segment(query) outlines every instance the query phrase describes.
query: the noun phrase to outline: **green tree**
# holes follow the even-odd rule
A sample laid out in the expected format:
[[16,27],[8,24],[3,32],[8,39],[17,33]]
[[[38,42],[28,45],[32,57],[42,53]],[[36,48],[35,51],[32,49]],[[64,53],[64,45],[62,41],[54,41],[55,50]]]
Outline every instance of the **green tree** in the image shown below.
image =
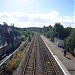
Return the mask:
[[[59,38],[64,38],[64,29],[63,25],[60,24],[62,23],[55,23],[54,28],[54,33],[57,38],[59,34]],[[57,33],[58,33],[58,34],[57,35]]]
[[75,42],[75,29],[73,29],[71,33],[65,41],[65,48],[70,52],[73,54],[74,54]]
[[70,27],[66,27],[68,28],[64,28],[64,37],[67,38],[70,34],[72,30],[72,28]]

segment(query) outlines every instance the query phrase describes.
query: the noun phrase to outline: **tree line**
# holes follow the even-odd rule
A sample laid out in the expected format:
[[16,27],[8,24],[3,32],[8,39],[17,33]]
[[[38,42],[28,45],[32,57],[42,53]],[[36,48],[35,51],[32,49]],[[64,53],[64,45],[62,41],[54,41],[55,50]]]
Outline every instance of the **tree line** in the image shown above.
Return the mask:
[[0,24],[0,29],[3,27],[9,27],[10,29],[10,27],[14,27],[14,30],[18,32],[20,36],[21,40],[21,41],[25,41],[27,38],[30,42],[31,40],[31,38],[33,35],[32,31],[28,29],[24,28],[20,28],[13,26],[15,25],[11,23],[11,25],[10,26],[5,22],[2,23],[4,24]]
[[[20,30],[20,33],[23,35],[25,35],[25,37],[29,35],[33,35],[33,32],[38,32],[42,34],[51,39],[52,42],[54,42],[54,37],[56,37],[64,40],[64,48],[72,54],[75,55],[74,53],[75,45],[75,28],[69,27],[65,28],[61,23],[55,23],[55,25],[53,26],[50,25],[46,27],[45,25],[43,28],[35,27],[25,28],[21,28]],[[22,37],[23,37],[23,36],[22,35]]]
[[[45,25],[43,28],[38,28],[40,27],[36,28],[38,27],[23,28],[14,27],[16,31],[18,31],[20,34],[22,42],[23,41],[24,41],[28,38],[30,42],[31,40],[31,38],[34,34],[34,32],[38,32],[42,34],[51,39],[51,41],[55,42],[54,41],[54,37],[57,37],[64,40],[64,48],[72,54],[75,55],[74,53],[75,45],[75,28],[70,27],[64,28],[64,26],[60,23],[55,23],[55,25],[53,26],[50,25],[46,27]],[[9,25],[7,23],[3,23],[4,26],[4,24]],[[3,24],[0,24],[0,28],[2,25]]]
[[64,28],[64,26],[60,23],[55,23],[55,25],[53,26],[50,25],[47,27],[44,26],[43,29],[43,34],[47,37],[51,39],[51,41],[55,42],[54,41],[54,37],[57,37],[64,40],[64,48],[72,54],[75,55],[74,53],[75,45],[75,28],[70,27]]

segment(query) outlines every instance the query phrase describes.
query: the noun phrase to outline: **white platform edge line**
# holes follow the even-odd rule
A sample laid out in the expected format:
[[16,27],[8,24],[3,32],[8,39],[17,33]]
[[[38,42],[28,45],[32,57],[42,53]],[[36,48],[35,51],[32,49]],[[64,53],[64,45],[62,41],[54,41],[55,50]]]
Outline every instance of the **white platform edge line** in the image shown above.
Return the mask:
[[69,72],[59,59],[51,50],[47,44],[42,37],[41,37],[47,47],[54,58],[61,69],[63,71],[64,75],[71,75]]

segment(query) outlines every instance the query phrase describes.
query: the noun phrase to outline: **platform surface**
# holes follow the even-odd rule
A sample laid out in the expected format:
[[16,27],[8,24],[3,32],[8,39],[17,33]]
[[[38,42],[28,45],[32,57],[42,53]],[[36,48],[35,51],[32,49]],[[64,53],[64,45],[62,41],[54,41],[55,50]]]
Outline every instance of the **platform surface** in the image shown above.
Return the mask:
[[66,57],[64,56],[63,49],[58,47],[52,42],[47,38],[45,36],[41,35],[42,38],[49,47],[53,53],[57,56],[62,63],[67,69],[70,73],[71,75],[75,75],[75,57],[73,57],[68,51]]

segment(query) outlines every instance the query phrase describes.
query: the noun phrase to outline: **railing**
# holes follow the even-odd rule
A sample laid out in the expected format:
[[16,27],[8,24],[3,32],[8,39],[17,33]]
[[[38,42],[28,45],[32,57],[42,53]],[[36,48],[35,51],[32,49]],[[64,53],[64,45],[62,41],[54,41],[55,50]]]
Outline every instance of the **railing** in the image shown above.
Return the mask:
[[4,68],[6,68],[10,61],[12,59],[16,56],[17,52],[21,50],[25,47],[28,42],[28,40],[27,40],[21,44],[13,53],[8,56],[7,56],[1,61],[0,66],[0,75],[2,73]]

